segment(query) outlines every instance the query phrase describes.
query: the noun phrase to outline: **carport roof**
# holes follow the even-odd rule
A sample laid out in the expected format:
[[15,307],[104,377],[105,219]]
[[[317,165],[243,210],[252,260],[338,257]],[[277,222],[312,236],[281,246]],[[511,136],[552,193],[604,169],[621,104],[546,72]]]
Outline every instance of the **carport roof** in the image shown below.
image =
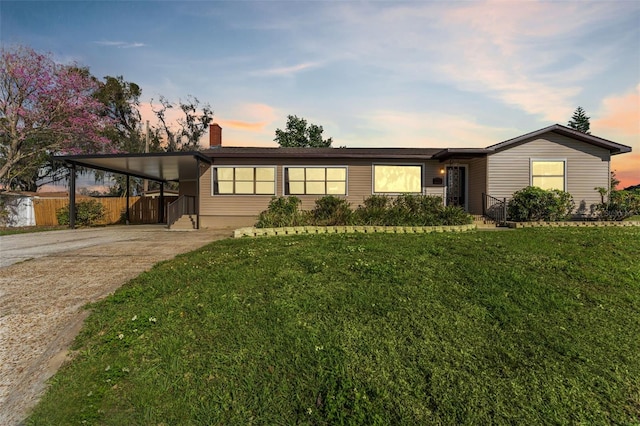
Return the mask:
[[123,154],[81,155],[53,156],[54,160],[98,170],[128,175],[141,178],[165,182],[189,179],[195,179],[199,178],[197,163],[202,162],[211,165],[211,159],[198,152],[153,153]]

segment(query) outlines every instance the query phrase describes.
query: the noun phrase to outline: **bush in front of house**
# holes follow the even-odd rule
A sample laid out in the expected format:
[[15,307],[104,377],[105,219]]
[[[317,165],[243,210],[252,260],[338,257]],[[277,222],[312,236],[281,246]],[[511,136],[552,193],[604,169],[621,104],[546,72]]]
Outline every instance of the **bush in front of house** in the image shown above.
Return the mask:
[[310,212],[310,217],[314,226],[338,226],[352,224],[353,213],[347,200],[334,196],[325,196],[316,200],[314,208]]
[[[81,226],[91,226],[96,225],[104,221],[105,215],[105,210],[102,204],[95,200],[91,200],[87,201],[82,201],[75,204],[76,210],[76,215],[75,224]],[[56,215],[59,225],[69,225],[69,205],[61,208],[56,211]]]
[[301,200],[293,195],[288,197],[273,197],[270,202],[268,208],[260,213],[256,225],[259,228],[273,228],[280,227],[301,226],[305,225],[307,214],[300,210]]
[[459,225],[472,223],[472,216],[465,212],[460,206],[445,206],[441,197],[421,195],[404,194],[394,198],[386,196],[374,195],[364,200],[363,204],[355,210],[356,223],[360,225],[389,226],[424,226]]
[[546,221],[561,221],[569,219],[575,206],[572,196],[567,192],[559,190],[545,190],[538,187],[529,186],[519,191],[515,192],[512,199],[508,202],[507,211],[509,220],[517,222]]
[[633,190],[629,191],[625,190],[611,190],[608,195],[608,199],[605,203],[604,198],[605,191],[600,191],[603,197],[603,201],[599,204],[595,206],[596,213],[599,219],[604,220],[620,221],[635,215],[640,215],[640,190]]
[[299,210],[300,200],[296,197],[275,197],[271,201],[268,209],[260,213],[256,227],[261,228],[291,226],[303,226],[307,225],[324,226],[364,225],[369,226],[421,226],[460,225],[472,223],[472,216],[465,212],[462,208],[454,206],[444,206],[442,198],[422,195],[405,194],[394,198],[382,195],[373,195],[365,199],[355,211],[351,209],[347,200],[334,196],[326,196],[316,200],[314,208],[308,212]]

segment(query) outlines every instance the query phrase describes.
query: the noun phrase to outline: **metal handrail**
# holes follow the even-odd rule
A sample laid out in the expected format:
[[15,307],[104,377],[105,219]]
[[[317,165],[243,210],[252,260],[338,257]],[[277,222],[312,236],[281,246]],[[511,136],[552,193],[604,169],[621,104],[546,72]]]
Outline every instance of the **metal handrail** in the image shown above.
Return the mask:
[[168,205],[167,224],[169,227],[175,223],[179,218],[186,214],[196,214],[196,196],[182,195],[176,200]]
[[501,226],[505,226],[507,221],[507,202],[506,198],[500,199],[497,198],[484,193],[482,195],[482,207],[483,215],[493,220],[496,224]]

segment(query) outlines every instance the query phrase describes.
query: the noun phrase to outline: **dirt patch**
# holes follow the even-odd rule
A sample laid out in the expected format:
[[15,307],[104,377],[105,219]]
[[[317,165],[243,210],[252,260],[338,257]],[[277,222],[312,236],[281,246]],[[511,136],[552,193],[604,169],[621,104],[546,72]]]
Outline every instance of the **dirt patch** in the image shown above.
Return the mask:
[[[97,234],[83,234],[82,239],[86,241],[82,248],[59,240],[59,246],[71,248],[52,252],[50,242],[45,256],[0,268],[0,425],[17,425],[25,418],[46,389],[46,382],[65,361],[68,348],[79,331],[87,314],[83,307],[112,293],[122,285],[160,261],[170,259],[176,255],[196,249],[214,240],[229,237],[231,230],[174,232],[159,228],[132,227],[111,232],[107,229]],[[42,237],[35,234],[23,235],[32,246]],[[4,252],[11,241],[2,239],[0,243]],[[68,230],[56,235],[58,240],[66,239]]]

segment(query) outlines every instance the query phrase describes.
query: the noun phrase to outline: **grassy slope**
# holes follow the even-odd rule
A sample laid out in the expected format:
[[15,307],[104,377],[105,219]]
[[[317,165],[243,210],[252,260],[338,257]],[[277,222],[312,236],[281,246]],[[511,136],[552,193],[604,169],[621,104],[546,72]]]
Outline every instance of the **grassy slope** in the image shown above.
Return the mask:
[[52,388],[29,421],[34,424],[160,424],[383,424],[640,423],[640,228],[627,229],[548,229],[420,235],[338,235],[219,241],[196,252],[156,266],[98,305],[77,342],[78,357],[55,377]]

